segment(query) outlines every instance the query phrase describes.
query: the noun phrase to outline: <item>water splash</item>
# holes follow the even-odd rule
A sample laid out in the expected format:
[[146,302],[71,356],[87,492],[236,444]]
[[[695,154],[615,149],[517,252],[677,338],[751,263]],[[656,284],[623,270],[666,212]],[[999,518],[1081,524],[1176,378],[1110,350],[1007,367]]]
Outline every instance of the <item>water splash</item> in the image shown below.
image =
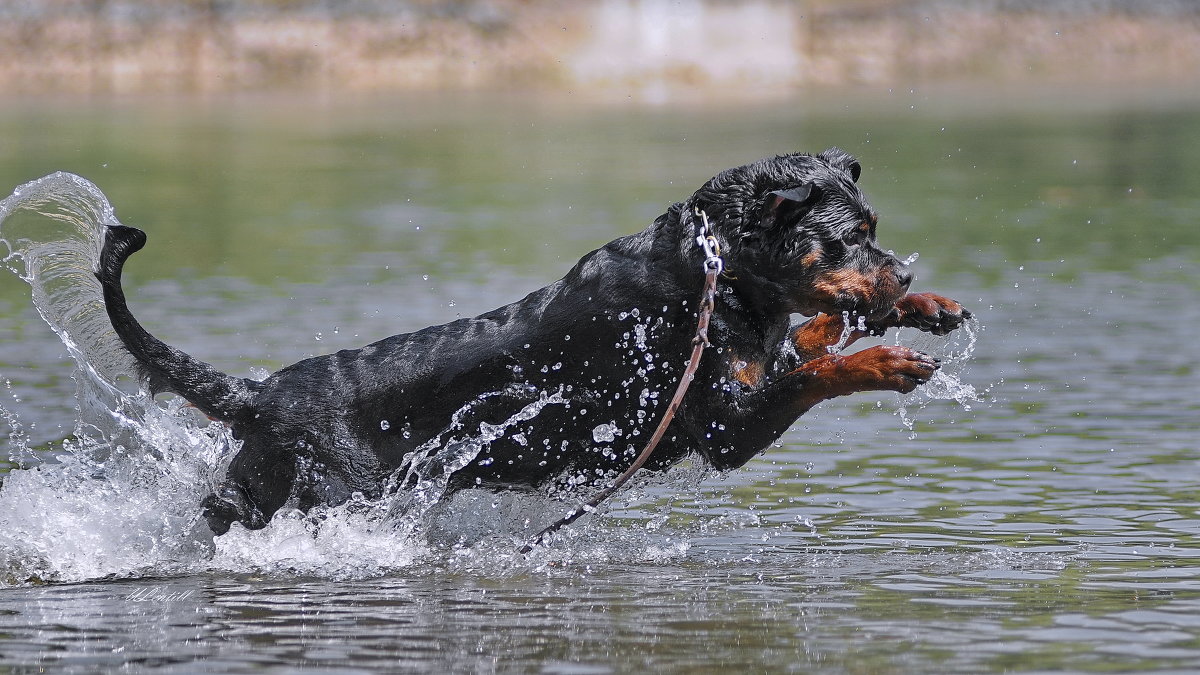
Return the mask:
[[76,581],[108,576],[134,576],[146,573],[175,574],[194,569],[194,562],[209,555],[212,540],[195,505],[212,486],[213,470],[229,439],[225,430],[217,425],[201,428],[176,421],[192,414],[177,403],[165,408],[146,406],[148,421],[130,427],[131,436],[141,437],[135,442],[119,443],[93,436],[79,435],[62,443],[62,453],[40,466],[10,471],[0,489],[0,585],[25,581]]
[[[915,437],[915,419],[909,414],[909,408],[914,407],[919,410],[936,400],[953,400],[965,410],[970,411],[975,403],[983,402],[983,397],[974,386],[963,381],[970,359],[974,353],[979,335],[983,328],[976,318],[971,318],[963,323],[960,329],[944,337],[920,332],[906,345],[941,359],[941,367],[928,382],[902,398],[897,414],[910,433],[910,437]],[[897,333],[896,344],[901,344],[909,331],[902,330]]]
[[843,323],[843,329],[837,341],[833,344],[826,347],[827,351],[831,354],[840,354],[846,347],[856,332],[861,334],[867,332],[866,317],[862,315],[857,315],[854,322],[851,321],[851,313],[847,311],[843,311],[841,315]]
[[0,406],[0,415],[10,427],[11,456],[19,468],[11,470],[0,485],[0,585],[31,580],[72,581],[113,575],[126,576],[152,569],[157,574],[171,574],[204,557],[212,542],[194,504],[208,491],[234,444],[225,427],[202,421],[179,400],[160,407],[128,377],[136,365],[111,328],[94,272],[106,228],[119,224],[108,201],[95,185],[75,175],[60,172],[22,185],[0,203],[0,238],[7,250],[3,264],[30,286],[35,309],[61,340],[74,362],[78,414],[72,436],[61,443],[61,453],[33,452],[16,415]]
[[90,393],[112,402],[119,397],[118,379],[135,371],[136,362],[121,344],[110,324],[104,305],[101,287],[94,274],[107,227],[120,225],[108,200],[94,184],[74,174],[58,172],[22,185],[0,203],[0,240],[9,250],[2,262],[31,286],[35,308],[64,344],[80,368],[91,375],[97,386]]
[[[504,391],[483,394],[462,407],[454,414],[447,430],[423,444],[407,456],[393,476],[390,492],[394,495],[389,506],[390,513],[410,527],[418,527],[422,517],[445,496],[446,488],[452,474],[468,465],[489,444],[501,438],[520,423],[532,420],[549,405],[562,405],[568,402],[561,390],[550,392],[537,392],[527,385],[513,385]],[[495,395],[533,395],[533,400],[500,424],[480,423],[477,430],[465,429],[462,419],[475,407]]]

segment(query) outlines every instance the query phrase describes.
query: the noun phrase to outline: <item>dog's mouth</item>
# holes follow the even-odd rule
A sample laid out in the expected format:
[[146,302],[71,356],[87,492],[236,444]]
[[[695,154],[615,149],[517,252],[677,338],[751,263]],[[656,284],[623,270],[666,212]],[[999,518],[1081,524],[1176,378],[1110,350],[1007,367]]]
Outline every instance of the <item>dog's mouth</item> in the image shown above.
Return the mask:
[[897,301],[904,296],[913,277],[904,269],[887,266],[870,275],[851,269],[839,269],[822,272],[814,281],[812,293],[809,298],[813,313],[839,314],[845,312],[855,316],[862,316],[870,320],[881,318],[891,312]]

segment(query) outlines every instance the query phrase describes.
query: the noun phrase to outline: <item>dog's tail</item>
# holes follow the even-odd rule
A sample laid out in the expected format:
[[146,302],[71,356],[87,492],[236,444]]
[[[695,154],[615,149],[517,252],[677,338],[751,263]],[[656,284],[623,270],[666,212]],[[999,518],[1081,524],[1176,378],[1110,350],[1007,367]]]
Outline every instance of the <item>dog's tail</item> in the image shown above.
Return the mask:
[[167,345],[150,334],[141,326],[129,311],[121,284],[121,272],[128,257],[142,248],[146,241],[145,233],[135,228],[120,225],[107,228],[96,274],[102,287],[106,311],[119,338],[138,363],[141,375],[153,393],[168,392],[180,395],[210,417],[233,423],[253,413],[253,401],[260,383],[250,380],[229,376],[179,350]]

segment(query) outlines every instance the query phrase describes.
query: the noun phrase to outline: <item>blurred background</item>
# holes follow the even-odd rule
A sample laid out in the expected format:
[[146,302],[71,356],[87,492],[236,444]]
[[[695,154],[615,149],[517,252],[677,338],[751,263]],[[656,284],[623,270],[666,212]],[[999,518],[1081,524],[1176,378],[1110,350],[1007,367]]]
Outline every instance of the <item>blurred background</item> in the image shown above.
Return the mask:
[[230,91],[297,88],[335,92],[419,89],[532,87],[656,96],[679,90],[780,96],[813,85],[912,85],[938,81],[1138,82],[1193,86],[1200,71],[1200,3],[1184,0],[602,0],[556,2],[537,0],[0,0],[0,86],[6,93]]

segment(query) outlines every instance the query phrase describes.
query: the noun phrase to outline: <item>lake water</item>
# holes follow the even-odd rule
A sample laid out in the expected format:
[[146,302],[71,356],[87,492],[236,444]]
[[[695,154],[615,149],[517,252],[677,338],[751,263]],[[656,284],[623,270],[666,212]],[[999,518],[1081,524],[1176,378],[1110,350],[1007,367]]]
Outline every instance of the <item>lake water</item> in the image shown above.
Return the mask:
[[223,455],[222,437],[165,399],[120,433],[106,431],[73,360],[34,310],[28,283],[0,271],[0,408],[8,427],[0,500],[0,671],[153,668],[179,672],[272,671],[808,671],[1189,670],[1200,667],[1200,376],[1200,153],[1200,101],[1153,91],[900,91],[819,93],[784,101],[657,104],[478,94],[335,100],[283,96],[170,100],[6,101],[0,105],[0,193],[60,169],[94,181],[124,223],[147,230],[150,241],[125,274],[134,312],[157,336],[230,372],[244,375],[498,306],[559,277],[584,252],[645,225],[720,169],[779,152],[841,146],[863,161],[862,185],[881,214],[880,242],[903,257],[919,251],[914,290],[936,290],[961,300],[979,317],[972,330],[945,340],[903,331],[898,340],[943,355],[949,364],[940,389],[907,396],[865,393],[821,405],[750,466],[720,477],[686,466],[618,496],[605,516],[583,520],[526,558],[514,553],[523,533],[560,515],[564,504],[469,494],[430,509],[418,533],[387,527],[368,507],[336,509],[319,519],[284,513],[266,529],[212,539],[195,508]]

